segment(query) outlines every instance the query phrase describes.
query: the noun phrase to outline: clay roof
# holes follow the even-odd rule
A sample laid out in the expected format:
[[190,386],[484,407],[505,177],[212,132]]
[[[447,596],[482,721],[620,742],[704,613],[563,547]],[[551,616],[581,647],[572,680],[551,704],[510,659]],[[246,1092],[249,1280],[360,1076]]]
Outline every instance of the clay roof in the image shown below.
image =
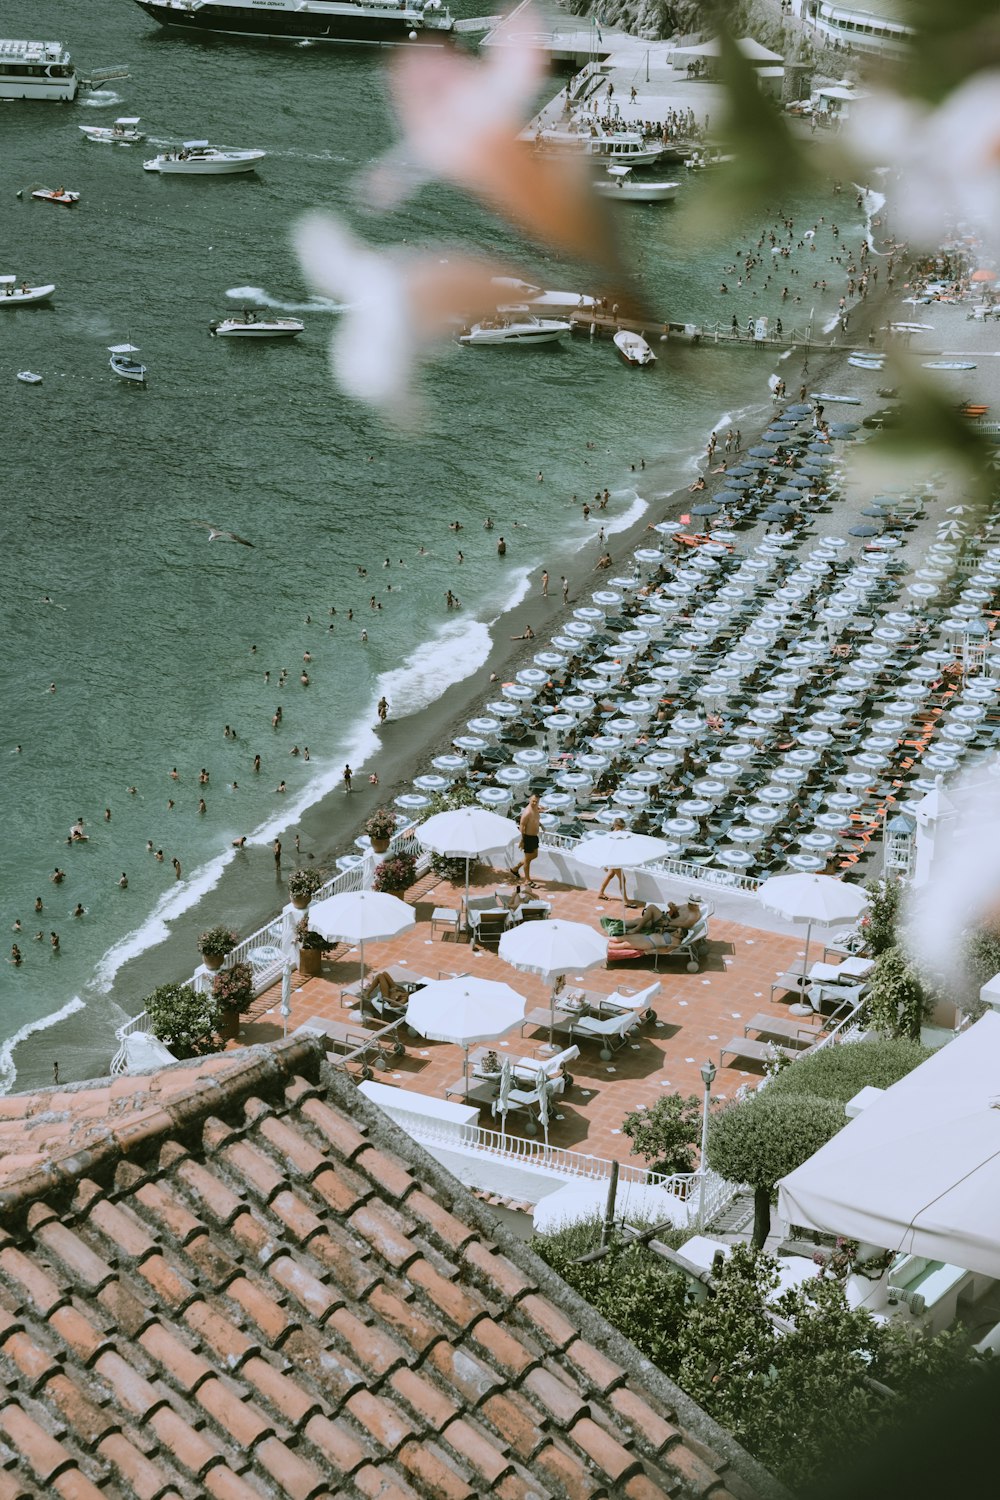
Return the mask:
[[505,1500],[660,1500],[778,1495],[778,1487],[721,1430],[343,1078],[328,1073],[314,1039],[294,1039],[126,1080],[20,1097],[22,1146],[0,1174],[0,1500],[57,1495],[67,1500],[265,1500],[282,1495],[294,1500],[472,1500],[489,1492]]

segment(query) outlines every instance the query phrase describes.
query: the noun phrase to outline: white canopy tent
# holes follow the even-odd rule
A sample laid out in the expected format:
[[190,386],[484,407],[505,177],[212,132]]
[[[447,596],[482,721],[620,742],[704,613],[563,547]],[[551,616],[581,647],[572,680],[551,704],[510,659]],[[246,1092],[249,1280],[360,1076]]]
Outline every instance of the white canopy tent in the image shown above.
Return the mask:
[[939,1260],[1000,1279],[1000,1015],[989,1013],[874,1101],[804,1164],[779,1182],[778,1213],[785,1223],[833,1233],[886,1249]]

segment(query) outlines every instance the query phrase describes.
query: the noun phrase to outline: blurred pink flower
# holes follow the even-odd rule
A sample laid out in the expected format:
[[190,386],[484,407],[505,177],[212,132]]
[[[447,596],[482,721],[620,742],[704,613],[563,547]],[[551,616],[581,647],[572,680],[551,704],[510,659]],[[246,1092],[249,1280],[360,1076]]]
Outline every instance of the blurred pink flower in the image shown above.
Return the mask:
[[379,407],[400,422],[412,421],[415,413],[411,382],[416,362],[431,344],[454,331],[456,324],[495,312],[498,300],[509,298],[509,289],[493,285],[491,278],[511,274],[511,267],[462,254],[450,255],[445,246],[436,250],[379,250],[367,245],[334,216],[314,213],[299,219],[293,238],[303,271],[317,291],[346,305],[331,339],[330,358],[335,380],[348,395]]
[[932,248],[958,223],[980,226],[993,251],[1000,249],[1000,71],[975,73],[936,108],[887,91],[878,92],[858,106],[844,132],[851,146],[870,166],[888,167],[897,179],[894,189],[890,183],[890,210],[894,230]]

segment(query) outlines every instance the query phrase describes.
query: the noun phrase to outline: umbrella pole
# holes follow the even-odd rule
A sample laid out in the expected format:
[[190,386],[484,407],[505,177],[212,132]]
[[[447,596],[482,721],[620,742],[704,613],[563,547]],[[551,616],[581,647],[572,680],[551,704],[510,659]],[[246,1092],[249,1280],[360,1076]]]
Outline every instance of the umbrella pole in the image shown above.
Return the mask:
[[807,924],[807,929],[802,974],[802,983],[799,1001],[789,1007],[790,1013],[804,1016],[812,1014],[812,1007],[806,999],[806,986],[808,971],[808,963],[812,924],[810,920]]
[[365,966],[364,959],[364,939],[359,939],[360,961],[360,981],[362,993],[364,989]]

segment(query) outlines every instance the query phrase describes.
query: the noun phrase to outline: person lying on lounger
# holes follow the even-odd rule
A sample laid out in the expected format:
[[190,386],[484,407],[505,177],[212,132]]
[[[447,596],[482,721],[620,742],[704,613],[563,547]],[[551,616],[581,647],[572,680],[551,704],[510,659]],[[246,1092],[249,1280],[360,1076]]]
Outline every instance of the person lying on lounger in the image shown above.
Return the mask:
[[671,935],[670,946],[677,946],[684,941],[685,936],[700,920],[700,908],[694,900],[689,898],[681,908],[671,901],[664,910],[651,903],[645,906],[637,918],[625,921],[626,932],[639,934],[644,933]]

